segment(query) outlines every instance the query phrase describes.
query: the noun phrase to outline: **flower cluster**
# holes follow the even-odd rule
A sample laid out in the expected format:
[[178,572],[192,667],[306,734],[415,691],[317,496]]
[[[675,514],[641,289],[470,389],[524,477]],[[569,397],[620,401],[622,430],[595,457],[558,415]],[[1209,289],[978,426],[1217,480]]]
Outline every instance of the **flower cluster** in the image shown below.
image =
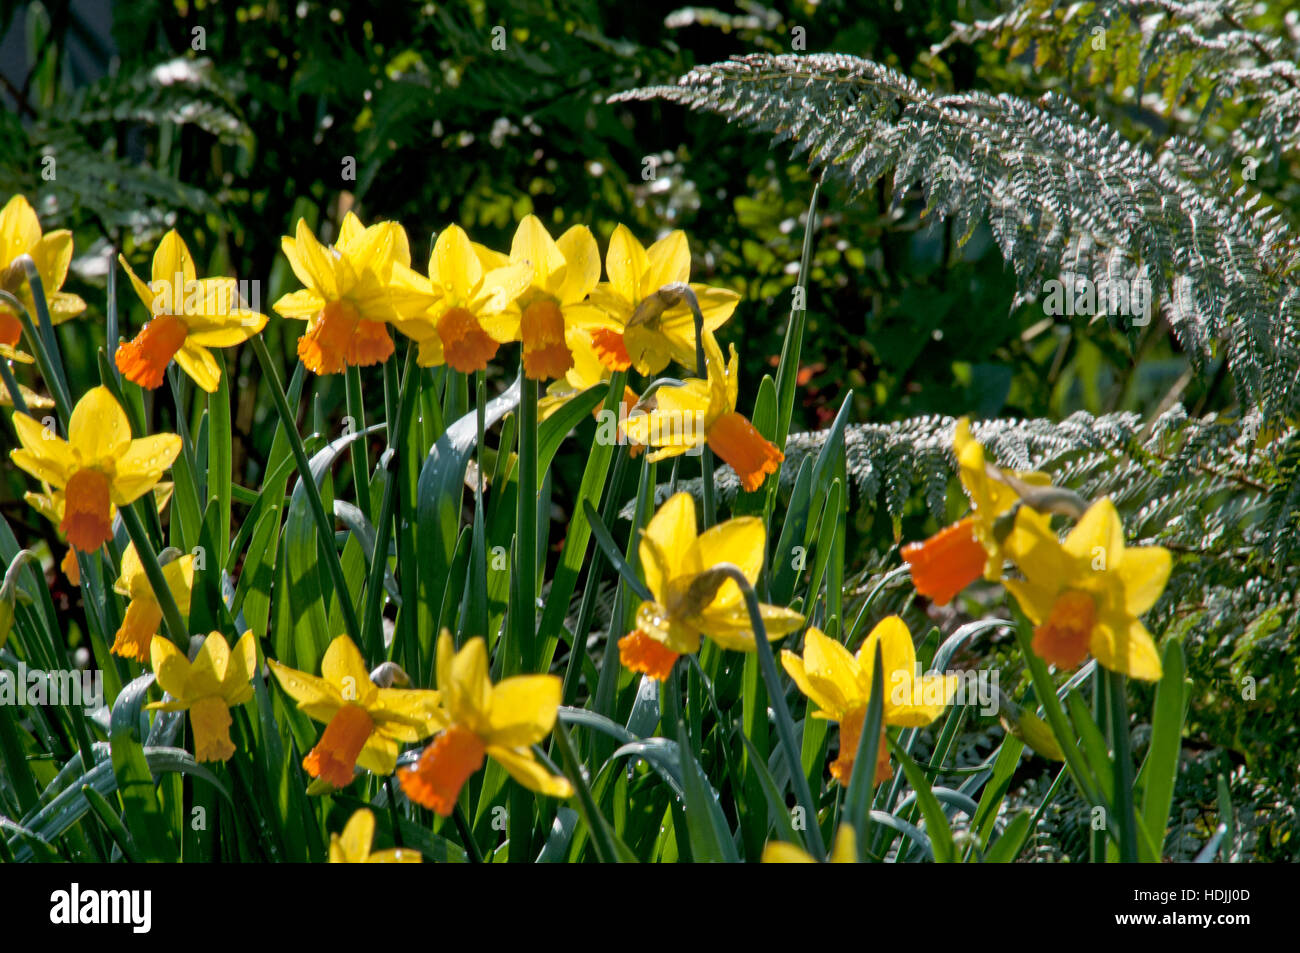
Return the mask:
[[[164,698],[149,707],[188,712],[197,760],[228,762],[248,732],[231,711],[253,699],[263,663],[304,717],[325,726],[300,763],[318,791],[351,786],[359,771],[396,779],[407,799],[448,818],[456,809],[467,781],[491,759],[516,782],[541,795],[568,799],[575,789],[538,747],[555,729],[562,700],[562,680],[547,673],[494,678],[488,643],[481,637],[437,639],[432,688],[417,688],[393,661],[372,669],[351,636],[337,635],[322,655],[317,675],[266,656],[251,630],[231,645],[218,630],[183,646],[198,570],[193,553],[154,552],[128,507],[147,493],[160,511],[171,497],[163,476],[186,446],[180,434],[133,434],[121,387],[159,388],[173,362],[209,395],[221,388],[222,365],[211,349],[234,347],[261,334],[269,318],[243,305],[232,277],[199,278],[186,242],[169,230],[154,252],[149,284],[122,263],[149,317],[134,337],[117,345],[113,359],[121,377],[87,390],[67,412],[65,439],[26,410],[51,404],[25,388],[5,392],[18,444],[10,459],[42,484],[26,498],[68,541],[68,576],[104,550],[126,604],[110,651],[151,667]],[[645,248],[623,225],[614,229],[603,264],[592,231],[577,225],[554,239],[535,215],[520,221],[508,253],[481,246],[454,224],[438,234],[424,274],[414,268],[406,231],[394,221],[365,226],[349,212],[332,244],[322,244],[302,219],[281,247],[302,287],[272,305],[282,318],[306,322],[295,349],[304,366],[319,375],[389,361],[402,334],[421,367],[444,365],[464,374],[484,371],[503,345],[518,342],[521,375],[549,385],[542,416],[591,387],[609,382],[625,410],[619,435],[655,462],[707,446],[734,469],[745,491],[756,492],[779,468],[784,455],[738,409],[738,355],[733,345],[726,357],[715,335],[738,305],[734,292],[690,282],[691,258],[686,235],[676,230]],[[743,515],[700,529],[694,498],[676,492],[657,509],[637,538],[642,597],[630,632],[613,632],[622,666],[663,683],[710,638],[720,650],[747,652],[804,630],[801,653],[781,651],[784,670],[810,702],[809,717],[839,724],[839,749],[828,774],[847,788],[859,750],[875,750],[874,782],[893,776],[885,729],[931,725],[953,702],[960,680],[953,674],[920,674],[912,633],[898,615],[879,620],[856,653],[795,609],[758,601],[769,546],[765,520]],[[1126,546],[1121,519],[1108,497],[1087,505],[1038,472],[1007,472],[991,464],[964,418],[954,429],[953,447],[971,515],[900,551],[919,595],[944,605],[977,579],[1003,583],[1033,625],[1032,652],[1059,669],[1075,668],[1091,653],[1104,668],[1144,680],[1159,679],[1162,665],[1153,638],[1139,619],[1162,594],[1172,564],[1166,549]],[[77,314],[85,305],[61,290],[72,251],[68,232],[43,233],[31,207],[17,196],[0,211],[0,360],[28,360],[18,348],[31,309],[52,322]],[[361,809],[330,843],[331,860],[419,860],[409,849],[371,853],[375,816]],[[886,684],[878,742],[860,746],[877,681]],[[656,376],[675,362],[687,368],[685,378],[647,381],[639,398],[627,375]],[[854,830],[842,827],[835,858],[855,857]],[[1076,521],[1062,540],[1050,520],[1062,510]],[[797,851],[775,848],[768,859],[803,859]]]

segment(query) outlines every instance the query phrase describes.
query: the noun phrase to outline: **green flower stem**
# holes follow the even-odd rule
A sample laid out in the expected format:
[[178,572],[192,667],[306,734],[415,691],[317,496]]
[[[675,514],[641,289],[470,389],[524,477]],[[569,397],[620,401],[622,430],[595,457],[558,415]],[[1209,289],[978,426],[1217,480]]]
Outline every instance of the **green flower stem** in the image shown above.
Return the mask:
[[1136,820],[1133,796],[1133,764],[1130,746],[1128,710],[1126,697],[1127,679],[1123,674],[1107,671],[1106,676],[1109,683],[1110,725],[1113,751],[1114,809],[1118,819],[1120,860],[1125,863],[1136,863],[1138,859]]
[[56,373],[62,390],[71,406],[69,387],[51,317],[48,310],[42,279],[33,259],[29,255],[23,254],[12,264],[21,264],[27,275],[29,286],[37,314],[40,335]]
[[770,706],[774,713],[779,740],[782,746],[797,802],[803,807],[807,822],[807,841],[816,859],[826,859],[827,852],[818,821],[816,804],[803,771],[799,744],[790,712],[785,699],[785,690],[778,675],[756,592],[740,569],[736,565],[724,563],[713,567],[713,571],[724,574],[735,582],[744,596],[753,631],[760,668],[767,688]]
[[265,344],[259,334],[250,339],[285,430],[317,527],[323,550],[327,553],[326,563],[339,598],[347,633],[354,643],[361,643],[361,629],[348,590],[334,538],[333,521],[327,516],[294,418]]
[[1044,709],[1049,724],[1065,757],[1071,776],[1080,791],[1090,804],[1105,806],[1105,802],[1094,787],[1090,773],[1078,750],[1074,735],[1070,729],[1053,684],[1042,661],[1033,651],[1026,625],[1018,624],[1013,627],[1017,640],[1030,671],[1036,694]]
[[0,376],[9,395],[15,411],[31,417],[27,406],[21,394],[18,383],[14,377],[8,360],[0,358]]
[[125,527],[135,547],[149,582],[163,615],[163,621],[169,638],[188,658],[189,642],[188,627],[181,615],[144,526],[134,508],[135,504],[119,507]]
[[[714,477],[714,461],[711,449],[705,443],[701,456],[703,508],[703,524],[706,529],[713,526],[716,521],[716,511]],[[684,283],[673,288],[680,288],[682,295],[688,303],[693,313],[695,326],[697,374],[700,379],[707,380],[707,365],[703,345],[704,321],[696,294],[688,285]]]
[[0,300],[4,302],[17,313],[25,335],[35,357],[42,376],[50,390],[66,434],[71,417],[72,405],[65,383],[45,347],[28,311],[18,298],[6,292],[0,290]]
[[512,658],[519,667],[506,674],[515,674],[519,671],[531,671],[535,660],[537,584],[537,538],[538,450],[537,445],[538,425],[537,420],[538,384],[523,372],[521,356],[522,395],[520,404],[519,451],[517,494],[516,548],[515,561],[519,579],[517,586],[519,605],[514,608],[512,626],[515,632],[515,651],[507,658],[507,664]]
[[[371,554],[365,592],[362,649],[368,658],[379,658],[383,653],[381,630],[384,569],[387,565],[389,530],[394,518],[400,469],[397,465],[398,454],[397,443],[400,438],[400,429],[397,424],[403,417],[403,399],[399,396],[393,415],[389,418],[388,449],[381,458],[380,465],[387,473],[378,521],[375,525],[375,546]],[[415,348],[410,348],[407,353],[404,375],[415,371]]]
[[[365,439],[358,439],[351,444],[350,457],[355,497],[358,505],[367,516],[373,518],[370,499],[368,475],[369,471]],[[346,369],[345,379],[347,412],[352,421],[354,433],[362,431],[366,428],[360,369],[354,365]]]

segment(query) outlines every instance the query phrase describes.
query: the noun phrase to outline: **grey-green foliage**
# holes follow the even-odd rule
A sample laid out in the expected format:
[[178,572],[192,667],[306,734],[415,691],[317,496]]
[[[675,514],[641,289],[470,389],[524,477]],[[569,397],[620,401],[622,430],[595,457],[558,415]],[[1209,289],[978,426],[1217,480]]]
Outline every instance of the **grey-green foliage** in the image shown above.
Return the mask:
[[941,50],[955,42],[973,43],[990,40],[1017,55],[1032,50],[1036,66],[1054,61],[1068,77],[1084,82],[1106,82],[1115,94],[1142,103],[1149,93],[1158,94],[1166,115],[1184,109],[1198,136],[1230,106],[1240,119],[1228,118],[1224,148],[1237,156],[1260,160],[1300,148],[1300,28],[1293,22],[1291,35],[1276,35],[1246,26],[1258,5],[1251,0],[1101,0],[1083,5],[1072,0],[1022,0],[994,18],[958,25]]
[[[1080,276],[1093,280],[1103,312],[1108,304],[1102,291],[1147,286],[1172,330],[1198,371],[1227,356],[1243,405],[1258,408],[1269,422],[1291,415],[1300,401],[1300,257],[1288,222],[1244,188],[1234,190],[1224,175],[1194,179],[1183,171],[1187,163],[1212,163],[1212,154],[1175,139],[1154,155],[1062,96],[1051,92],[1033,103],[1007,94],[932,92],[901,73],[871,61],[839,54],[746,56],[692,70],[672,86],[657,86],[620,93],[614,99],[661,99],[712,112],[793,143],[795,154],[807,152],[810,164],[862,194],[891,169],[894,203],[902,203],[916,185],[925,199],[923,216],[950,217],[962,243],[984,219],[1017,277],[1022,298],[1045,295],[1050,280],[1062,278],[1070,290]],[[1111,317],[1132,329],[1139,319],[1116,311]]]
[[179,208],[205,214],[219,214],[222,199],[180,180],[173,169],[152,165],[134,156],[95,147],[92,129],[104,123],[150,131],[150,135],[190,124],[222,143],[237,147],[237,164],[244,166],[252,162],[253,138],[237,101],[240,93],[208,59],[181,57],[133,72],[109,76],[68,94],[67,101],[25,126],[14,113],[6,113],[0,127],[0,193],[18,191],[35,195],[37,185],[63,209],[84,209],[105,229],[160,231]]

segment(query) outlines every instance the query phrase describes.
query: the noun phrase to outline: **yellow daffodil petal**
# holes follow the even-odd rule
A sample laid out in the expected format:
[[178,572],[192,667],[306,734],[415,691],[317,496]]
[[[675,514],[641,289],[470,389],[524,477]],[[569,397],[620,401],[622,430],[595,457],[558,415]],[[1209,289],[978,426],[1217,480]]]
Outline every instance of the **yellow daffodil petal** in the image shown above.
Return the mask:
[[[733,564],[739,568],[751,585],[755,585],[761,572],[765,555],[766,533],[762,520],[755,517],[737,517],[718,524],[701,533],[688,548],[683,559],[682,572],[699,573],[723,563]],[[728,579],[718,591],[713,601],[713,605],[728,606],[742,601],[742,593],[734,581]]]
[[1049,517],[1023,505],[1017,512],[1013,529],[1004,542],[1004,549],[1029,581],[1041,587],[1059,588],[1058,581],[1071,577],[1075,570],[1075,562],[1063,548],[1051,526]]
[[779,841],[768,842],[765,847],[761,859],[762,864],[812,864],[816,863],[812,856],[800,848],[787,842]]
[[268,658],[267,663],[283,689],[298,705],[301,710],[316,721],[328,722],[343,703],[339,690],[322,678],[294,669]]
[[641,285],[642,298],[651,295],[667,284],[685,283],[689,277],[691,259],[688,240],[684,232],[680,230],[674,230],[663,238],[653,243],[646,252],[646,266]]
[[70,444],[60,438],[34,418],[22,413],[13,413],[12,420],[15,430],[23,449],[11,451],[11,456],[16,465],[36,478],[57,488],[64,487],[72,473],[78,468],[77,458]]
[[384,776],[391,775],[396,769],[400,747],[399,743],[381,732],[375,731],[369,735],[356,759],[357,765],[377,775]]
[[1169,551],[1161,547],[1126,547],[1119,565],[1113,568],[1122,582],[1124,591],[1124,608],[1130,615],[1137,616],[1149,610],[1163,592],[1172,568],[1172,558]]
[[181,438],[175,434],[157,434],[133,440],[118,458],[116,465],[116,477],[112,485],[113,502],[119,505],[126,505],[155,487],[165,470],[170,467],[182,448]]
[[[382,724],[390,734],[403,740],[414,741],[424,738],[448,726],[450,722],[448,715],[441,707],[441,695],[438,691],[407,689],[379,688],[369,710],[378,724]],[[410,731],[401,731],[404,726]]]
[[192,664],[187,689],[192,695],[219,695],[230,659],[230,649],[223,635],[217,632],[212,632],[205,639]]
[[560,678],[550,675],[527,675],[507,678],[493,687],[488,715],[488,732],[485,737],[487,744],[514,748],[535,744],[546,737],[553,728],[561,700],[562,686]]
[[457,225],[452,224],[438,234],[429,264],[429,275],[434,284],[441,286],[453,305],[462,306],[468,304],[472,293],[483,277],[483,267],[466,233]]
[[[80,453],[83,463],[94,463],[106,458],[120,457],[131,443],[131,432],[127,416],[107,387],[99,386],[89,390],[77,403],[73,410],[69,426],[69,443]],[[163,468],[171,464],[169,459]]]
[[315,289],[307,288],[284,295],[274,303],[273,310],[285,318],[300,319],[310,319],[323,310],[326,304],[325,300]]
[[527,789],[547,796],[564,799],[573,796],[572,786],[566,778],[552,775],[536,760],[531,751],[506,748],[496,745],[489,745],[485,752],[500,764],[510,776]]
[[870,697],[872,675],[877,643],[880,647],[882,660],[885,695],[887,699],[892,685],[891,677],[894,672],[904,672],[909,680],[914,676],[916,662],[915,651],[911,635],[906,623],[897,615],[884,618],[874,627],[857,654],[857,662],[861,673],[859,682],[863,699]]
[[155,635],[150,644],[151,664],[158,686],[166,693],[181,701],[185,700],[191,666],[187,658],[169,639]]
[[201,389],[208,393],[214,393],[218,388],[221,376],[220,369],[212,353],[206,348],[188,339],[174,355],[174,359],[184,372],[190,376]]
[[532,282],[535,286],[552,292],[551,277],[565,267],[565,259],[558,246],[543,224],[535,215],[529,214],[520,221],[513,237],[509,257],[512,262],[530,262],[533,269]]
[[[367,809],[358,809],[351,817],[337,840],[332,839],[331,848],[331,861],[337,862],[360,862],[369,856],[374,837],[375,821],[373,813]],[[335,849],[336,845],[342,857],[335,861]]]
[[1106,613],[1094,623],[1089,647],[1099,664],[1106,669],[1145,681],[1158,681],[1163,673],[1159,652],[1150,633],[1141,622],[1118,613]]
[[1064,551],[1080,562],[1085,562],[1097,568],[1105,569],[1120,564],[1125,548],[1123,525],[1115,506],[1109,497],[1104,497],[1091,505],[1068,534],[1063,544]]
[[[960,675],[927,675],[917,680],[910,676],[889,681],[884,685],[885,720],[888,725],[906,728],[924,727],[935,721],[949,705],[960,684]],[[898,675],[900,670],[895,670],[890,677]]]
[[[645,528],[639,550],[649,589],[659,597],[665,590],[668,581],[683,572],[685,552],[697,539],[697,525],[694,500],[690,494],[682,492],[671,497],[660,506]],[[653,570],[651,565],[657,555],[664,562]],[[647,541],[659,549],[656,555],[646,545]]]
[[337,688],[343,700],[356,702],[367,707],[376,695],[378,689],[370,679],[369,670],[355,643],[347,635],[340,635],[333,640],[327,648],[321,664],[322,677]]
[[169,290],[162,293],[183,297],[187,290],[197,277],[194,261],[186,245],[173,228],[164,235],[155,252],[152,264],[152,278],[155,286],[159,283],[166,283]]
[[[482,735],[485,728],[492,695],[486,644],[481,637],[474,637],[449,659],[449,681],[445,683],[440,680],[438,688],[442,695],[443,705],[454,721],[464,723]],[[440,637],[439,652],[443,653],[443,640],[450,646],[451,640],[449,633]]]
[[554,292],[564,305],[576,304],[583,301],[594,289],[600,279],[601,263],[596,240],[588,227],[579,224],[568,229],[557,240],[557,245],[565,260],[565,269],[562,281]]
[[845,822],[840,824],[829,859],[830,863],[857,863],[857,845],[856,834],[853,827]]
[[643,290],[642,279],[650,266],[645,249],[626,227],[619,224],[611,235],[606,257],[606,272],[613,290],[629,303],[639,302],[645,294],[654,292],[657,288]]
[[816,689],[819,696],[831,700],[830,710],[843,711],[859,706],[866,698],[860,687],[861,674],[858,662],[845,646],[813,627],[805,635],[803,661],[807,679]]

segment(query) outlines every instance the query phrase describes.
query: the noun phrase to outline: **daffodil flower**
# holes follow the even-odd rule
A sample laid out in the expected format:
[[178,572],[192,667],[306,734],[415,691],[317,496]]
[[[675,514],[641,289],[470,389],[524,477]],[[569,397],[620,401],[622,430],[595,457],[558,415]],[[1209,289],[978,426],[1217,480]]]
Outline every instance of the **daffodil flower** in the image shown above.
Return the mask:
[[1109,497],[1092,504],[1062,542],[1051,528],[1049,516],[1023,506],[1004,545],[1025,579],[1004,579],[1004,583],[1035,626],[1032,649],[1046,661],[1062,669],[1075,668],[1091,653],[1105,669],[1152,682],[1161,678],[1161,659],[1151,634],[1137,618],[1151,608],[1164,590],[1172,565],[1171,553],[1162,547],[1126,547],[1121,519]]
[[[60,291],[68,273],[73,251],[72,233],[65,229],[43,233],[37,215],[23,195],[13,195],[0,212],[0,288],[16,296],[34,317],[34,302],[25,270],[15,260],[25,254],[31,257],[40,276],[51,321],[57,324],[81,313],[86,307],[85,302],[77,295]],[[6,303],[0,302],[0,344],[12,348],[21,340],[22,326],[16,313]]]
[[386,324],[422,314],[434,300],[427,282],[410,268],[409,240],[399,223],[389,221],[365,227],[351,211],[344,217],[336,244],[328,247],[319,243],[303,219],[298,220],[295,237],[282,237],[282,249],[294,272],[305,288],[282,297],[272,306],[282,317],[308,320],[308,329],[299,339],[296,352],[310,370],[318,374],[340,373],[350,366],[366,366],[386,361],[395,349]]
[[736,411],[738,395],[738,358],[735,348],[731,347],[729,362],[724,361],[720,347],[711,332],[706,331],[704,337],[707,380],[687,379],[682,386],[661,386],[653,395],[654,408],[647,413],[629,417],[626,428],[631,439],[658,448],[649,458],[652,462],[682,454],[706,444],[735,471],[745,491],[754,492],[760,488],[768,475],[776,473],[785,456],[778,448],[763,437],[748,418]]
[[234,278],[197,279],[192,254],[174,229],[165,233],[152,259],[152,280],[148,285],[138,277],[121,254],[119,258],[141,300],[152,315],[134,339],[119,346],[114,360],[125,378],[147,389],[160,387],[167,367],[173,359],[205,392],[216,392],[220,379],[220,370],[209,347],[234,347],[260,332],[268,321],[266,315],[239,306],[237,283]]
[[246,703],[255,695],[250,681],[257,662],[256,644],[252,631],[246,631],[232,652],[224,636],[217,632],[208,634],[192,663],[170,640],[160,636],[153,638],[151,645],[151,661],[157,684],[171,699],[149,704],[148,708],[169,711],[188,710],[195,741],[195,758],[200,761],[227,761],[236,749],[229,736],[230,708]]
[[[959,478],[972,505],[971,515],[946,527],[923,542],[908,544],[901,549],[901,557],[910,565],[912,579],[917,592],[939,605],[945,605],[959,592],[982,575],[991,582],[1002,577],[1005,555],[995,529],[996,520],[1017,505],[1020,497],[1012,486],[990,474],[983,447],[971,436],[969,418],[958,419],[954,429],[953,444],[959,467]],[[1011,475],[1022,482],[1037,486],[1048,486],[1049,478],[1040,472],[1011,471]]]
[[441,724],[438,691],[380,687],[373,683],[360,652],[350,638],[341,634],[331,642],[322,660],[322,678],[296,670],[269,659],[268,663],[285,691],[309,717],[327,725],[321,739],[303,761],[303,767],[312,778],[320,778],[340,789],[351,783],[356,765],[383,776],[394,772],[401,743],[415,742],[431,735]]
[[935,720],[950,703],[959,685],[958,675],[918,674],[912,635],[900,616],[888,616],[875,626],[855,657],[845,646],[813,627],[805,633],[803,657],[787,650],[782,652],[783,666],[802,692],[818,707],[810,716],[840,723],[839,757],[830,766],[831,775],[843,786],[848,786],[871,694],[876,648],[880,645],[883,669],[883,699],[882,740],[877,748],[876,784],[892,777],[888,748],[883,739],[883,726],[911,728],[926,726]]
[[396,848],[371,852],[376,824],[373,812],[363,807],[352,814],[341,835],[332,833],[329,851],[329,863],[422,863],[420,852],[410,849]]
[[568,798],[574,793],[567,779],[551,775],[536,759],[529,747],[545,738],[554,726],[561,698],[561,679],[550,675],[512,676],[493,686],[489,676],[486,644],[480,636],[469,640],[457,653],[449,633],[444,631],[438,641],[436,663],[438,688],[442,695],[446,724],[413,767],[399,770],[400,784],[409,798],[445,817],[450,815],[465,781],[483,765],[485,756],[490,756],[518,782],[532,791],[556,798]]
[[601,315],[585,300],[599,282],[601,266],[598,248],[594,237],[586,226],[573,226],[554,241],[537,216],[529,215],[521,219],[514,236],[509,256],[510,264],[532,266],[531,284],[509,308],[508,314],[519,321],[517,336],[522,340],[522,362],[525,376],[535,380],[561,379],[574,365],[574,358],[566,332],[578,322],[590,323]]
[[[611,377],[610,371],[601,364],[592,347],[589,332],[581,327],[569,326],[566,330],[566,341],[573,359],[573,365],[562,378],[554,381],[548,386],[546,395],[538,401],[539,420],[544,421],[575,397]],[[634,459],[645,450],[645,446],[631,439],[626,429],[626,424],[639,403],[638,394],[626,385],[616,413],[617,419],[606,422],[602,416],[603,406],[594,407],[593,414],[598,423],[596,441],[629,445],[629,457]]]
[[[159,634],[163,613],[133,542],[128,547],[122,557],[119,577],[114,585],[114,591],[130,599],[123,620],[111,649],[114,654],[144,662],[149,656],[152,640]],[[169,589],[181,613],[188,616],[193,583],[194,559],[193,555],[184,555],[165,564],[161,567]]]
[[[734,580],[714,570],[721,564],[734,564],[751,584],[756,584],[763,563],[767,536],[762,521],[753,517],[736,517],[698,534],[694,500],[688,493],[678,493],[665,502],[649,521],[639,544],[640,563],[653,601],[641,602],[636,617],[636,629],[618,642],[622,665],[664,681],[680,655],[697,652],[705,635],[727,650],[752,651],[757,647],[743,593]],[[805,622],[802,615],[785,608],[760,603],[760,613],[770,640],[797,630]]]
[[[615,371],[633,367],[643,375],[659,374],[672,359],[690,368],[696,368],[696,339],[693,313],[683,300],[666,307],[654,298],[664,285],[688,283],[691,261],[687,235],[678,229],[646,248],[621,224],[612,233],[606,257],[607,281],[596,285],[589,300],[598,313],[586,313],[597,351],[608,367]],[[732,315],[740,296],[729,290],[692,283],[706,330],[715,331]]]
[[417,364],[427,367],[444,364],[464,373],[484,370],[502,343],[516,338],[520,329],[518,314],[509,313],[513,302],[531,286],[534,267],[528,262],[511,263],[507,257],[471,241],[463,229],[451,224],[438,235],[428,266],[428,280],[435,302],[421,314],[397,323],[398,329],[418,343]]
[[112,522],[118,506],[127,505],[153,488],[181,450],[181,438],[174,434],[161,434],[132,439],[127,415],[106,387],[91,388],[77,403],[71,417],[67,442],[29,416],[15,412],[13,422],[21,447],[10,452],[15,465],[52,487],[49,497],[49,510],[62,513],[59,526],[71,545],[83,552],[92,552],[112,537]]
[[[796,845],[780,841],[768,842],[764,849],[761,860],[762,864],[783,864],[798,863],[811,864],[817,862],[813,857]],[[848,824],[841,824],[837,832],[833,848],[828,859],[830,863],[858,863],[856,835],[852,826]]]

